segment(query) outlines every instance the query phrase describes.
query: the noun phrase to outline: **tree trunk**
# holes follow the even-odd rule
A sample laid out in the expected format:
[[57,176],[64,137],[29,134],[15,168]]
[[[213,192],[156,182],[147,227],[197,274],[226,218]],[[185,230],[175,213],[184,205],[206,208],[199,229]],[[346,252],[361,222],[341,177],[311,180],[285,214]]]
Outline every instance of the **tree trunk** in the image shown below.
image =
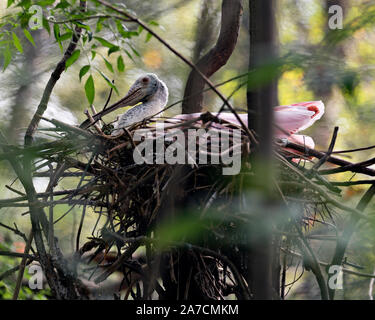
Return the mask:
[[[270,215],[271,209],[272,161],[273,119],[273,107],[278,104],[277,93],[277,80],[273,79],[270,83],[256,88],[248,86],[247,96],[248,110],[248,122],[249,128],[255,130],[259,137],[259,146],[254,157],[254,170],[258,177],[262,177],[261,181],[256,181],[253,188],[259,188],[264,197],[263,210],[257,213],[256,222],[250,226],[249,236],[248,273],[247,277],[254,299],[269,300],[275,298],[275,292],[279,293],[279,262],[278,241],[274,238],[271,226],[274,220]],[[277,57],[275,7],[276,2],[272,0],[267,1],[261,0],[249,0],[249,8],[250,12],[249,19],[250,50],[249,61],[249,77],[251,77],[251,71],[260,66],[271,61]]]
[[[210,77],[224,65],[226,64],[232,53],[236,45],[237,41],[242,13],[242,0],[223,0],[222,4],[221,27],[220,33],[216,45],[204,56],[198,61],[197,66],[199,69],[205,76]],[[192,70],[190,74],[185,88],[184,99],[182,106],[182,113],[193,113],[202,111],[203,91],[205,86],[205,82],[196,71]]]

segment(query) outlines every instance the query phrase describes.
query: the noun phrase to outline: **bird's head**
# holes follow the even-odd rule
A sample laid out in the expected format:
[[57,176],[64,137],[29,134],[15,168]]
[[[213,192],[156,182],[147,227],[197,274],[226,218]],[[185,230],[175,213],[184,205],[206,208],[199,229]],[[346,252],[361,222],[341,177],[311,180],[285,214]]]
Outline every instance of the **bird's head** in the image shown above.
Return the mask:
[[[168,89],[164,82],[159,79],[155,74],[149,73],[138,78],[135,82],[131,87],[125,97],[115,103],[109,107],[105,109],[93,116],[94,120],[98,120],[103,116],[113,111],[123,107],[129,106],[133,106],[141,102],[146,103],[158,109],[162,109],[167,104],[168,98]],[[80,128],[86,128],[90,126],[90,122],[91,121],[87,120],[81,124]]]
[[159,79],[155,74],[150,73],[142,76],[138,78],[129,90],[127,94],[121,101],[122,106],[133,106],[140,102],[146,102],[151,100],[154,98],[162,99],[166,104],[168,96],[168,90],[164,82]]

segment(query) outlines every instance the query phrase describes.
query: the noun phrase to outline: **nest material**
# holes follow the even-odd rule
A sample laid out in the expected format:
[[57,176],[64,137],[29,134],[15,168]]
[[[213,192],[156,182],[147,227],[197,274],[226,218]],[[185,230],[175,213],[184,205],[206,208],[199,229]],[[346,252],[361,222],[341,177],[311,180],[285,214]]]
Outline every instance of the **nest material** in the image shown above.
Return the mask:
[[[193,276],[186,280],[201,297],[211,299],[219,299],[231,293],[241,298],[249,294],[248,289],[240,285],[240,276],[235,277],[236,273],[247,274],[246,256],[238,254],[242,246],[248,242],[247,231],[243,229],[249,218],[249,208],[253,205],[246,202],[246,181],[257,176],[251,169],[250,159],[251,141],[246,132],[241,130],[242,171],[239,175],[226,177],[222,175],[223,164],[207,165],[134,164],[133,153],[138,143],[132,139],[137,129],[150,129],[155,138],[155,123],[150,120],[134,125],[126,130],[118,137],[112,137],[105,134],[98,127],[87,135],[88,131],[72,128],[57,121],[53,123],[67,135],[62,139],[69,142],[70,149],[54,159],[63,170],[58,173],[63,177],[80,176],[79,184],[76,189],[66,196],[70,203],[82,204],[85,212],[88,206],[98,214],[98,220],[92,231],[92,236],[79,250],[80,255],[95,249],[91,260],[103,252],[115,252],[115,262],[102,273],[94,276],[95,282],[100,283],[115,271],[122,270],[130,287],[129,292],[136,298],[132,290],[132,274],[141,272],[137,268],[147,266],[151,268],[156,259],[167,260],[164,275],[167,271],[171,286],[176,279],[176,263],[194,264]],[[326,215],[329,209],[320,194],[303,182],[297,172],[303,172],[304,168],[299,168],[289,161],[295,172],[283,162],[279,163],[279,186],[283,196],[295,201],[306,215],[301,215],[299,221],[309,225],[317,214]],[[193,247],[182,247],[190,253],[190,258],[184,257],[172,250],[169,255],[157,258],[155,241],[160,233],[156,227],[167,219],[176,219],[178,209],[182,217],[204,222],[196,225],[200,232],[199,238],[195,238],[185,231],[180,234],[171,236],[168,246],[173,248],[176,243],[196,243],[198,252],[190,249]],[[207,114],[194,121],[163,120],[169,133],[178,128],[187,133],[187,129],[208,129],[219,119]],[[136,269],[132,255],[139,246],[146,246],[147,259],[142,262],[136,262]],[[242,129],[231,123],[220,122],[220,126],[230,129]],[[221,149],[220,152],[233,152],[233,143],[229,143],[228,150]],[[202,248],[209,248],[216,256],[201,252]],[[173,143],[174,139],[165,139],[165,149]],[[77,151],[72,146],[72,141],[81,146],[87,143]],[[209,164],[212,149],[208,146],[207,152]],[[105,219],[102,228],[98,228],[100,219]],[[157,283],[151,285],[161,295]],[[233,261],[232,267],[228,267],[228,262],[225,258]],[[285,152],[279,154],[286,162]],[[296,156],[289,153],[290,160]],[[77,243],[81,240],[78,232]]]

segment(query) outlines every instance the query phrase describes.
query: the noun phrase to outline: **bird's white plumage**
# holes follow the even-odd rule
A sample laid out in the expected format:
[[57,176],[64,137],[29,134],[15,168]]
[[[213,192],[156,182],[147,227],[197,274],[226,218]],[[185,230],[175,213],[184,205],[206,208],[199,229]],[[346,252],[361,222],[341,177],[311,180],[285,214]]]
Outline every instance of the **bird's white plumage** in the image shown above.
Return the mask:
[[124,101],[123,106],[132,105],[141,102],[143,102],[130,109],[120,116],[114,126],[114,129],[111,134],[112,136],[116,136],[122,133],[122,129],[136,123],[144,120],[144,119],[155,115],[160,116],[162,115],[162,111],[166,105],[168,100],[168,89],[164,82],[158,78],[155,74],[147,74],[137,79],[137,81],[132,85],[127,94],[122,100]]

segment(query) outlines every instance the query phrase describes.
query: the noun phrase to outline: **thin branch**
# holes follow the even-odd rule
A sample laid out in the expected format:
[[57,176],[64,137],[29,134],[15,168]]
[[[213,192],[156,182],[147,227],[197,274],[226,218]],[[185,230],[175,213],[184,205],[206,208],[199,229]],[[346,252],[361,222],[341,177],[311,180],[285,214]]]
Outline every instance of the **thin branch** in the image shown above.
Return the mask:
[[[24,251],[24,255],[22,259],[21,263],[19,267],[19,271],[17,279],[15,288],[14,290],[12,299],[17,301],[23,278],[24,272],[27,262],[28,256],[27,258],[28,253],[30,250],[33,239],[33,231],[31,230],[28,237]],[[33,259],[29,259],[30,261]]]
[[[226,63],[232,54],[236,45],[238,36],[242,12],[242,0],[222,0],[221,28],[217,42],[211,50],[197,62],[196,67],[198,69],[208,78],[210,77]],[[192,97],[192,93],[201,92],[204,88],[205,84],[205,80],[194,68],[190,73],[186,85],[184,95],[185,100],[182,105],[182,113],[190,113],[201,112],[202,108],[203,94],[196,95]]]
[[319,161],[315,164],[311,170],[314,171],[319,169],[328,159],[331,155],[333,151],[336,141],[339,128],[340,127],[335,127],[334,130],[328,150],[323,157],[319,159]]
[[[371,176],[375,176],[375,170],[366,167],[358,166],[358,164],[357,163],[354,167],[354,164],[350,162],[336,157],[330,156],[326,161],[331,163],[342,167],[346,166],[346,171],[350,171],[365,174]],[[285,146],[286,148],[290,148],[299,152],[307,156],[312,156],[317,158],[320,159],[325,156],[325,152],[320,152],[302,145],[295,143],[287,141]]]
[[[342,235],[340,239],[338,239],[333,259],[332,260],[331,265],[341,265],[348,245],[352,235],[355,231],[357,225],[359,221],[359,217],[353,213],[349,219],[344,228]],[[356,208],[359,211],[364,211],[369,203],[375,195],[375,184],[373,184],[367,191],[363,196],[359,202]],[[334,300],[335,293],[335,289],[329,289],[330,299]]]

